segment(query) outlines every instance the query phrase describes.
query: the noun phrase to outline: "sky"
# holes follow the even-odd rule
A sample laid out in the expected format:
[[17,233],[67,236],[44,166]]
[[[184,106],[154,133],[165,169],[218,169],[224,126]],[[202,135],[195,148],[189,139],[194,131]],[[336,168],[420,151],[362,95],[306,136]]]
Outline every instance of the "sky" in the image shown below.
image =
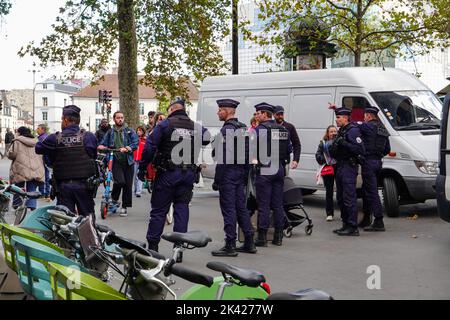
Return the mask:
[[[17,54],[21,47],[26,45],[33,40],[38,42],[52,31],[51,24],[54,23],[60,7],[64,6],[65,0],[13,0],[13,6],[9,15],[1,19],[0,26],[0,89],[32,89],[33,85],[33,60],[38,65],[38,61],[28,57],[20,58]],[[35,75],[36,83],[56,75],[61,75],[61,70],[56,68],[43,70],[37,66]]]

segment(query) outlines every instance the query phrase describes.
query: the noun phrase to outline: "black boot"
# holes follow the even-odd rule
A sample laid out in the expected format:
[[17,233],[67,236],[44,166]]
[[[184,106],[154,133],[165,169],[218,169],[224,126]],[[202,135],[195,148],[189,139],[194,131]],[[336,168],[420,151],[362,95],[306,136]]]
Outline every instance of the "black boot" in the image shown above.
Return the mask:
[[225,257],[235,257],[239,254],[236,251],[236,247],[235,242],[231,242],[227,241],[225,244],[225,246],[218,250],[213,251],[210,253],[214,256]]
[[275,230],[274,234],[274,238],[273,239],[272,244],[279,246],[283,245],[282,244],[283,232],[283,230]]
[[158,243],[148,241],[148,249],[153,251],[158,252]]
[[357,227],[355,227],[348,225],[345,229],[341,231],[337,231],[337,234],[340,236],[359,236],[359,232]]
[[333,233],[336,233],[337,235],[337,233],[342,231],[346,229],[347,228],[347,224],[343,222],[342,227],[338,229],[333,230]]
[[237,252],[240,252],[253,254],[257,252],[257,248],[256,250],[254,239],[252,235],[251,237],[245,237],[245,240],[243,245],[237,248],[236,249]]
[[371,225],[371,214],[364,213],[363,219],[362,220],[358,225],[359,228],[363,228],[367,227]]
[[260,247],[267,247],[267,230],[260,230],[258,231],[257,240],[255,242],[255,246]]
[[384,222],[383,223],[383,218],[375,218],[373,224],[366,228],[364,228],[364,231],[373,232],[381,232],[385,231]]

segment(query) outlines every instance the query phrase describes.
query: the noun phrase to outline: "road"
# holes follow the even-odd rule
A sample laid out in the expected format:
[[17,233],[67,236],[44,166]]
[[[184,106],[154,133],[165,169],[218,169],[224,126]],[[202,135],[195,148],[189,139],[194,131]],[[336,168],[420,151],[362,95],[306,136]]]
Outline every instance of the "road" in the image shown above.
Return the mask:
[[[450,299],[450,224],[444,222],[437,215],[435,201],[428,201],[424,204],[410,205],[401,208],[401,216],[397,218],[386,218],[385,223],[387,231],[383,233],[367,233],[362,231],[360,237],[339,237],[332,233],[333,229],[340,227],[340,223],[337,219],[332,222],[325,222],[325,197],[323,191],[304,198],[305,209],[313,220],[314,228],[311,236],[305,235],[304,224],[294,229],[292,238],[284,239],[282,247],[276,247],[270,244],[267,248],[259,248],[257,255],[241,254],[235,258],[219,258],[211,256],[210,251],[223,246],[223,224],[218,202],[218,194],[210,189],[210,182],[205,181],[205,188],[196,188],[190,208],[190,230],[205,230],[214,240],[207,247],[185,252],[183,265],[216,276],[215,272],[206,268],[207,261],[222,261],[242,267],[255,269],[264,273],[273,292],[292,291],[311,287],[323,290],[329,293],[336,299]],[[133,198],[133,208],[128,210],[128,217],[113,216],[102,222],[123,236],[144,241],[149,217],[150,203],[150,195],[146,192],[142,198]],[[8,177],[9,163],[6,159],[0,161],[0,177]],[[177,280],[176,291],[179,295],[191,285],[183,280]],[[160,252],[169,256],[172,246],[163,240],[160,245]],[[379,289],[373,278],[379,272]],[[100,199],[100,192],[96,201],[98,213]],[[167,226],[165,231],[170,231],[172,226]],[[40,202],[40,206],[48,204]]]

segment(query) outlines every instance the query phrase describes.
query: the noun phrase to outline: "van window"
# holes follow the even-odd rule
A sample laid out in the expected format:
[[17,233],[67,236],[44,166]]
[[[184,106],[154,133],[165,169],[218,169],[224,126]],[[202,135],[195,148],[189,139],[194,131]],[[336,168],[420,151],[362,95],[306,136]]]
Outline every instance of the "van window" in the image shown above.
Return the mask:
[[396,130],[416,130],[440,128],[440,122],[442,105],[433,93],[429,91],[402,91],[398,92],[372,92],[371,95]]
[[352,122],[364,121],[364,111],[366,107],[370,106],[370,104],[365,97],[345,96],[347,97],[344,97],[342,102],[342,106],[352,110],[351,118]]

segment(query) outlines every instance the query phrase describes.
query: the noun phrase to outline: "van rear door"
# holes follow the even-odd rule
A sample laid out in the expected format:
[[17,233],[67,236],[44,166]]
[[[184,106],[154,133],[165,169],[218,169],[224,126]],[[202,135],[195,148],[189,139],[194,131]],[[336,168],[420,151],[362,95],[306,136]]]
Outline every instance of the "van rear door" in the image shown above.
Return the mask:
[[436,185],[437,197],[438,211],[442,219],[450,223],[450,129],[450,115],[449,111],[450,101],[450,93],[448,93],[444,100],[442,121],[441,122],[441,130],[440,153],[439,174],[437,177]]

